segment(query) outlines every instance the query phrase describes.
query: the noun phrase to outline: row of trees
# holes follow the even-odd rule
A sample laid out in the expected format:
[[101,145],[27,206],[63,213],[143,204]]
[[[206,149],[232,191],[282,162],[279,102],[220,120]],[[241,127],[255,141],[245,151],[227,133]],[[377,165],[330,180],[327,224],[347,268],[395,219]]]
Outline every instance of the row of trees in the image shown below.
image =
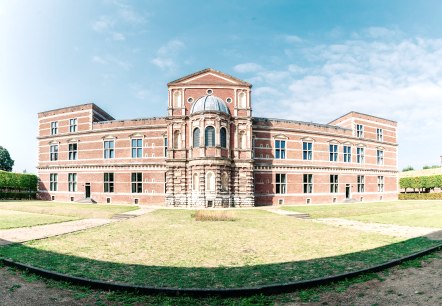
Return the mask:
[[38,176],[31,174],[23,174],[1,171],[0,172],[0,199],[27,199],[36,198],[38,187]]
[[430,190],[434,190],[434,188],[442,188],[442,175],[434,175],[432,176],[407,177],[405,177],[401,178],[399,183],[401,188],[405,189],[405,192],[407,192],[407,189],[411,188],[415,193],[416,189],[420,192],[419,193],[423,191],[427,192]]

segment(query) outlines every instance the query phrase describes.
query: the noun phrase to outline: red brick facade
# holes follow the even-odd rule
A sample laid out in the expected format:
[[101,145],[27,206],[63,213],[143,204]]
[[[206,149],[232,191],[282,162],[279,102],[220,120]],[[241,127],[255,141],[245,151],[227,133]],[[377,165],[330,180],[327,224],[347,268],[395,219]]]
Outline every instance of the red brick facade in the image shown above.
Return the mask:
[[397,199],[397,157],[396,122],[354,112],[349,113],[325,125],[295,121],[252,117],[251,85],[233,77],[210,68],[168,83],[168,117],[130,120],[116,120],[93,103],[39,113],[39,170],[41,198],[59,201],[78,201],[88,197],[100,203],[133,203],[157,205],[215,207],[343,202],[347,200],[366,201],[388,200]]

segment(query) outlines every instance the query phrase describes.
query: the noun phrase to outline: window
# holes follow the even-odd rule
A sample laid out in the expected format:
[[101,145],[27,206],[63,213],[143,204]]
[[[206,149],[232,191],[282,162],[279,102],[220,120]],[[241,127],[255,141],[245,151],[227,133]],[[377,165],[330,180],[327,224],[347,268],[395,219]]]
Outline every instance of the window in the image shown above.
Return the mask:
[[214,172],[208,172],[206,175],[206,190],[209,191],[214,191],[215,189],[215,177],[213,173]]
[[364,148],[360,147],[358,147],[357,150],[357,163],[364,163]]
[[114,191],[114,173],[104,173],[104,192],[109,193],[115,192]]
[[132,173],[131,175],[132,189],[132,193],[142,193],[142,173],[138,172],[139,173]]
[[166,137],[164,137],[164,157],[167,157],[168,143],[168,138]]
[[105,159],[109,159],[114,158],[114,141],[112,140],[110,141],[104,141],[104,157]]
[[200,130],[199,128],[195,128],[193,132],[193,147],[196,148],[200,146]]
[[71,192],[76,192],[77,190],[77,174],[75,173],[68,173],[68,191]]
[[207,126],[205,130],[205,146],[208,147],[214,147],[215,145],[215,131],[214,127],[210,126]]
[[286,174],[276,174],[276,194],[286,194],[286,189],[287,185],[286,180]]
[[384,163],[384,151],[382,150],[377,150],[377,165],[383,165]]
[[303,192],[306,193],[312,193],[313,185],[313,180],[312,182],[313,175],[311,174],[304,174],[303,177]]
[[329,147],[330,161],[332,161],[336,162],[338,157],[338,146],[335,144],[330,144]]
[[338,193],[338,175],[330,175],[330,192],[333,193]]
[[343,146],[343,154],[344,162],[346,162],[350,163],[351,161],[351,146]]
[[357,184],[358,192],[362,193],[363,191],[364,193],[365,187],[365,177],[362,175],[358,175],[357,178]]
[[175,149],[179,149],[180,147],[181,138],[181,134],[179,130],[175,130],[173,134],[173,148]]
[[77,160],[77,153],[78,155],[77,147],[78,149],[77,143],[70,143],[68,147],[69,147],[69,149],[68,156],[69,160]]
[[199,183],[199,175],[198,173],[194,173],[193,175],[192,184],[192,190],[194,191],[198,191]]
[[56,135],[58,132],[58,122],[51,122],[51,135]]
[[312,160],[312,142],[303,142],[303,160]]
[[70,119],[69,125],[70,123],[69,130],[72,133],[77,131],[77,119]]
[[384,176],[378,176],[377,179],[378,192],[384,192]]
[[58,183],[58,174],[54,173],[51,173],[50,176],[50,191],[57,191]]
[[379,128],[377,128],[377,132],[376,133],[378,142],[379,141],[383,141],[383,129]]
[[142,139],[131,139],[132,153],[132,158],[141,158],[142,156]]
[[226,128],[222,127],[220,130],[220,144],[222,148],[226,148],[227,146],[227,135]]
[[278,159],[285,159],[286,157],[285,150],[286,152],[286,141],[284,140],[275,140],[275,158]]
[[356,127],[356,136],[360,138],[364,137],[364,130],[363,125],[357,124]]
[[50,160],[53,161],[57,161],[58,159],[58,145],[51,145],[50,148]]
[[221,187],[222,191],[228,191],[228,185],[229,181],[228,174],[227,172],[223,172],[221,176]]

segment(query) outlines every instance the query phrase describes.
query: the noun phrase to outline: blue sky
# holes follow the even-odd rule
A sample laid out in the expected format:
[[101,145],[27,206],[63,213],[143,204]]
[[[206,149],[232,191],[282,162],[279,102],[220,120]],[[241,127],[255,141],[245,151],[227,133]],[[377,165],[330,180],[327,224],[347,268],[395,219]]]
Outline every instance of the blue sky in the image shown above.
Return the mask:
[[37,146],[37,112],[73,105],[94,102],[118,119],[158,116],[166,115],[167,82],[210,66],[253,83],[253,116],[273,117],[324,123],[352,110],[392,119],[399,122],[399,167],[439,164],[442,153],[442,59],[442,1],[311,1],[116,1],[62,0],[16,1],[0,0],[0,144],[8,149],[15,160],[14,171],[36,172]]

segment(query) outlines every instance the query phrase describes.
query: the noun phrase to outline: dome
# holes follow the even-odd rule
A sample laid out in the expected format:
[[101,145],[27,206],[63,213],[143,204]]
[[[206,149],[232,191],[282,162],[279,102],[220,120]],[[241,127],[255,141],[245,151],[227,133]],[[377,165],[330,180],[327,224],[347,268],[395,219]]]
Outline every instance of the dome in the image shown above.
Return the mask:
[[195,101],[191,109],[190,114],[193,114],[203,112],[219,112],[224,113],[230,115],[230,113],[229,109],[226,104],[221,98],[211,95],[207,95],[200,98],[196,101]]

